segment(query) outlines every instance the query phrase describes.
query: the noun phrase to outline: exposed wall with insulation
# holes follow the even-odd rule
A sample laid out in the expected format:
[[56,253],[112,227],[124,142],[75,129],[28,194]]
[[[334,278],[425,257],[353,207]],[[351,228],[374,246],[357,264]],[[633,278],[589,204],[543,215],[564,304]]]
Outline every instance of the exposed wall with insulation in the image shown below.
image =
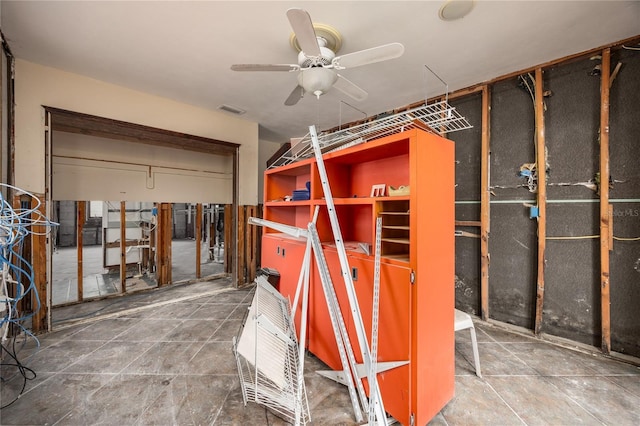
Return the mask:
[[[600,118],[600,76],[591,74],[600,61],[584,57],[543,70],[544,90],[550,92],[545,98],[545,138],[548,161],[544,306],[541,328],[542,332],[598,347],[601,340],[600,251],[600,200],[597,186],[600,156],[599,134]],[[491,192],[489,250],[489,318],[530,329],[534,328],[535,317],[538,244],[536,218],[530,218],[530,207],[536,203],[535,187],[529,188],[527,179],[518,175],[522,165],[535,162],[535,115],[534,104],[522,81],[515,77],[491,84],[490,137],[490,184]],[[611,70],[620,61],[623,65],[612,84],[610,98],[610,201],[613,207],[613,245],[610,254],[611,320],[611,350],[640,357],[640,324],[637,313],[640,296],[640,185],[640,51],[615,49],[611,57]],[[456,221],[480,221],[481,97],[476,93],[450,102],[474,125],[474,129],[448,135],[456,144]],[[456,307],[480,314],[480,241],[472,236],[456,238]],[[457,229],[479,234],[479,228],[458,227]]]
[[44,193],[45,171],[44,132],[44,114],[42,106],[49,106],[178,132],[240,144],[239,170],[240,204],[257,205],[258,165],[258,124],[236,118],[220,112],[203,109],[74,74],[22,60],[16,60],[15,176],[18,187],[38,193]]
[[610,196],[613,200],[613,233],[615,238],[610,258],[611,266],[611,330],[612,350],[640,356],[640,322],[638,311],[640,304],[640,241],[627,241],[626,238],[640,236],[640,51],[621,50],[612,55],[612,67],[619,61],[623,63],[622,69],[612,86],[610,104],[610,165],[611,175],[614,181]]
[[[475,94],[451,102],[452,106],[462,112],[473,128],[468,130],[452,133],[448,137],[456,142],[456,199],[455,220],[460,221],[480,221],[481,135],[481,94]],[[473,235],[456,237],[456,271],[455,280],[456,304],[459,309],[480,316],[480,239],[475,237],[480,234],[480,228],[476,226],[456,226],[456,230],[461,230]]]

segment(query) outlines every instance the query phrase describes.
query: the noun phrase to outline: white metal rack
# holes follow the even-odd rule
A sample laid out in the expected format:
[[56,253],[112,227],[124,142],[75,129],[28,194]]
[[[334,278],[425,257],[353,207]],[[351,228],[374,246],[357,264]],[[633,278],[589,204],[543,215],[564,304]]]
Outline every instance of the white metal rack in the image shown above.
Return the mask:
[[[347,128],[334,131],[320,132],[317,136],[322,153],[328,152],[353,146],[367,141],[417,128],[435,134],[442,135],[456,131],[468,129],[472,127],[466,119],[453,107],[449,105],[447,101],[443,100],[393,114],[382,115],[373,120]],[[275,168],[314,156],[310,132],[304,138],[275,161],[269,168]]]
[[233,338],[233,350],[236,360],[244,403],[251,401],[265,406],[288,422],[305,425],[310,419],[310,414],[303,377],[303,364],[299,362],[298,346],[293,322],[289,308],[289,302],[280,295],[267,281],[265,277],[259,276],[256,280],[257,285],[255,295],[239,334]]

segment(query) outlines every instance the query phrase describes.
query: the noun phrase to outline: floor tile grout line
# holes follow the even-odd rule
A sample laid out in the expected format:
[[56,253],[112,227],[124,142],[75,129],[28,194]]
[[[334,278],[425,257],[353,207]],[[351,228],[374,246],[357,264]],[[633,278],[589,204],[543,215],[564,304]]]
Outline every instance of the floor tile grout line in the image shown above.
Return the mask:
[[[538,373],[539,376],[543,377],[545,375],[537,369],[529,365],[526,361],[522,360],[520,356],[515,352],[505,346],[514,343],[499,343],[504,349],[516,358],[525,364],[525,365]],[[593,373],[584,376],[597,376],[597,371],[591,368],[587,365],[583,363],[578,360],[581,367],[581,369],[585,369]],[[545,344],[542,346],[552,348],[556,351],[558,349],[554,345]],[[536,343],[535,341],[530,343]],[[540,342],[543,343],[545,342]]]
[[57,425],[61,422],[71,414],[73,410],[69,410],[57,420],[52,424],[52,426],[56,426]]
[[[24,393],[20,394],[19,398],[23,398],[25,394],[26,394],[37,388],[50,380],[59,373],[55,372],[57,373],[51,373],[50,372],[51,376],[34,385],[33,387],[25,388]],[[49,372],[45,372],[43,373],[47,374]],[[16,377],[22,377],[20,376],[13,376]],[[42,374],[43,372],[39,372]]]
[[64,369],[58,371],[60,372],[64,372],[69,368],[74,365],[87,358],[93,354],[101,348],[105,346],[110,342],[108,341],[102,341],[103,343],[90,352],[85,354],[81,357],[77,359],[73,362],[65,367]]
[[[143,425],[142,420],[145,413],[149,411],[149,408],[153,406],[155,402],[159,400],[163,396],[163,392],[159,392],[157,396],[144,407],[143,408],[138,418],[135,423],[135,425]],[[180,374],[171,374],[171,379],[169,379],[170,385]],[[175,412],[173,404],[171,404],[172,415],[172,419],[175,420]],[[171,395],[173,395],[172,386],[168,386],[168,389],[171,390]],[[172,420],[172,424],[176,423]]]
[[154,347],[159,343],[153,342],[140,342],[143,343],[150,343],[150,346],[137,357],[136,357],[127,364],[120,370],[119,370],[117,374],[122,375],[124,370],[125,370],[135,362],[146,354]]
[[527,423],[521,417],[514,409],[491,384],[487,381],[485,381],[487,384],[492,390],[514,414],[522,423],[523,425],[527,425]]
[[[229,389],[225,397],[222,401],[211,423],[210,423],[212,426],[215,425],[229,396],[237,387],[237,385],[241,385],[238,378],[238,380],[235,380],[230,384]],[[233,374],[235,375],[233,376],[237,378],[237,375]],[[243,404],[244,402],[244,396],[243,398]]]
[[637,375],[607,375],[602,377],[611,383],[625,392],[629,392],[630,393],[636,397],[640,398],[640,392],[636,392],[632,389],[628,389],[625,387],[610,379],[613,377],[637,377]]
[[510,344],[508,343],[499,343],[497,344],[501,347],[520,362],[528,368],[535,372],[537,376],[543,376],[543,374],[537,369],[530,365],[514,352],[510,349],[505,346],[505,344]]
[[132,322],[131,326],[125,329],[110,339],[109,338],[109,342],[112,342],[116,340],[116,338],[120,336],[138,326],[140,320],[136,318],[122,318],[119,317],[114,319],[123,320],[131,320]]
[[552,386],[558,390],[562,394],[572,402],[601,424],[604,425],[606,424],[600,420],[597,416],[568,394],[565,390],[561,389],[553,382],[548,380],[548,377],[542,376],[542,380],[546,383]]
[[214,332],[207,340],[206,343],[209,343],[217,331],[224,325],[226,321],[230,320],[229,316],[230,317],[236,309],[238,309],[241,304],[243,304],[243,302],[239,302],[235,305],[237,306],[231,311]]

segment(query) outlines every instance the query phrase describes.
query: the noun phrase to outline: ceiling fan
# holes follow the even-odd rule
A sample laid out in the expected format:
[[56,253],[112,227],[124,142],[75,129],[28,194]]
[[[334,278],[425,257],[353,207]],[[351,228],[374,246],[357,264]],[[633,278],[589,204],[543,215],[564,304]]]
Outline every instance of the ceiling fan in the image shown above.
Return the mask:
[[335,56],[342,43],[341,35],[333,28],[326,25],[313,23],[310,16],[305,10],[293,8],[287,11],[287,17],[294,32],[291,37],[291,45],[298,50],[298,64],[235,64],[230,67],[235,71],[275,71],[298,72],[298,84],[285,101],[285,105],[294,105],[308,92],[312,93],[318,98],[332,87],[337,89],[356,100],[361,101],[367,98],[367,92],[341,75],[336,71],[393,59],[402,56],[405,47],[400,43],[392,43],[350,53],[339,56]]

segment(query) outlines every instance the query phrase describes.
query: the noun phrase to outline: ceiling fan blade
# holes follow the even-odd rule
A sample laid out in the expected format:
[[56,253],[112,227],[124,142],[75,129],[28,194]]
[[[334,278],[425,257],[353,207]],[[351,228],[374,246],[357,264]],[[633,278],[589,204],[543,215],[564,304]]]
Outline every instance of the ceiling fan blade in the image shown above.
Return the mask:
[[300,86],[296,86],[285,101],[284,105],[288,106],[292,106],[298,103],[298,102],[304,95],[304,89]]
[[231,70],[236,71],[286,71],[290,72],[297,71],[301,68],[297,65],[291,64],[233,64],[231,66]]
[[362,101],[366,99],[369,94],[364,90],[344,77],[338,74],[338,78],[332,87],[334,87],[357,101]]
[[291,26],[294,32],[299,45],[306,56],[320,56],[321,54],[314,27],[309,14],[305,10],[293,8],[286,11]]
[[352,68],[360,66],[397,58],[403,55],[404,51],[404,46],[400,43],[392,43],[354,52],[337,57],[333,59],[332,64],[338,69]]

